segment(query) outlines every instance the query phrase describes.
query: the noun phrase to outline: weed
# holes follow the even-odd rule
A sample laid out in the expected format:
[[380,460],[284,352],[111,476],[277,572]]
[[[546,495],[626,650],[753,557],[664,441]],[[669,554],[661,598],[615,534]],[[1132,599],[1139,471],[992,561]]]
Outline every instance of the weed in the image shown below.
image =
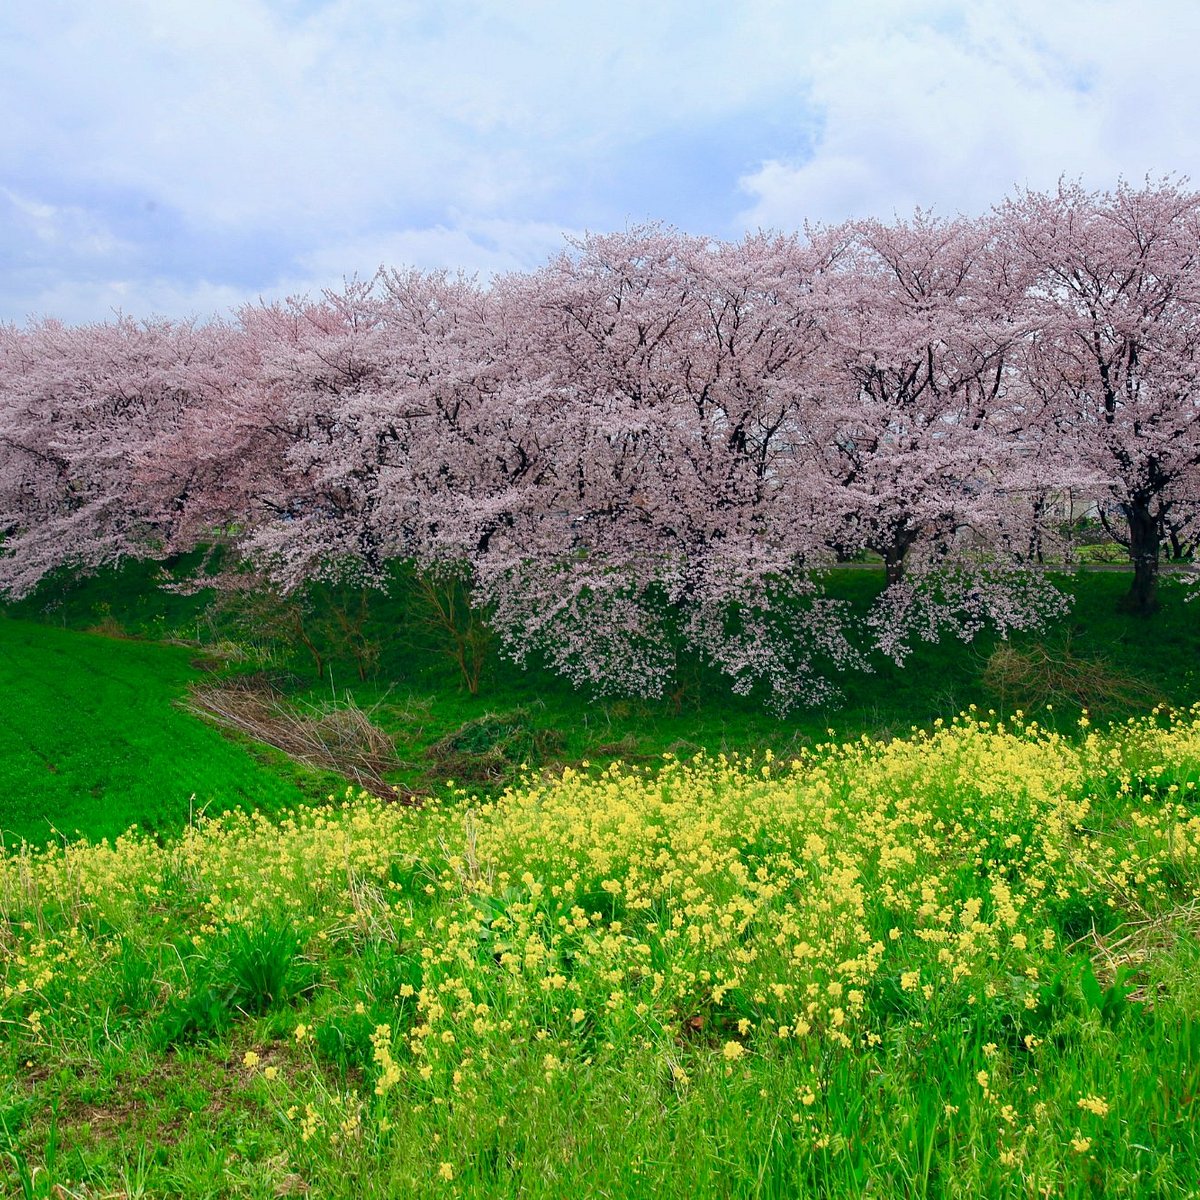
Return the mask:
[[527,709],[520,708],[500,713],[486,713],[463,724],[434,743],[427,752],[430,762],[443,776],[466,782],[508,779],[532,763],[544,761],[563,747],[565,740],[560,731],[537,726]]
[[216,976],[225,987],[229,1002],[244,1013],[259,1014],[274,1006],[287,1003],[312,985],[314,975],[312,965],[301,960],[303,945],[299,934],[291,923],[261,917],[254,923],[234,926],[227,931],[217,951]]
[[113,987],[113,1011],[119,1017],[130,1019],[138,1018],[155,1004],[159,990],[156,975],[154,956],[143,946],[126,936],[118,937],[116,952],[110,964],[114,976]]
[[288,703],[274,688],[248,686],[242,682],[193,687],[185,706],[188,711],[279,750],[300,764],[334,772],[376,795],[393,799],[397,792],[385,777],[400,766],[393,739],[372,720],[372,713],[360,708],[349,693],[337,703],[320,705]]
[[1155,688],[1138,678],[1115,668],[1103,658],[1080,657],[1074,650],[1069,634],[1056,646],[1038,642],[1022,649],[1004,642],[989,654],[981,681],[998,696],[1004,710],[1018,709],[1033,711],[1064,704],[1104,715],[1136,706],[1148,707],[1162,699]]

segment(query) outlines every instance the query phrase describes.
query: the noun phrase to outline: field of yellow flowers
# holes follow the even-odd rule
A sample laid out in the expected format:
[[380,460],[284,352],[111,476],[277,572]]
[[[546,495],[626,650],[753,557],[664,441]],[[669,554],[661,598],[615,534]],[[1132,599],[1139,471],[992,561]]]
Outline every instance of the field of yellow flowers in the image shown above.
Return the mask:
[[651,768],[570,769],[481,801],[466,794],[415,808],[354,796],[283,818],[237,814],[199,823],[164,843],[132,831],[114,842],[7,852],[0,860],[0,1182],[15,1196],[948,1196],[1195,1196],[1200,1185],[1200,707],[1064,737],[1029,720],[974,713],[891,742],[825,743],[793,759],[670,756]]

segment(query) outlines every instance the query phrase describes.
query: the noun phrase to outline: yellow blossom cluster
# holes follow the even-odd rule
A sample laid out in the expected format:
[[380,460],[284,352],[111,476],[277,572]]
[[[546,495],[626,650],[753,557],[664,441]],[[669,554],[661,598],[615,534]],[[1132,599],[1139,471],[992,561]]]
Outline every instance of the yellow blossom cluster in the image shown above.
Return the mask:
[[[309,962],[386,952],[393,973],[373,972],[346,1005],[345,1019],[366,1023],[368,1083],[379,1105],[401,1086],[435,1104],[462,1095],[524,1053],[550,1087],[619,1047],[657,1056],[673,1086],[687,1088],[694,1056],[738,1072],[767,1054],[809,1056],[874,1048],[897,1020],[927,1021],[986,1002],[1008,1005],[1016,1040],[1032,1055],[1042,1042],[1021,1019],[1038,1006],[1039,962],[1070,938],[1072,913],[1115,908],[1133,917],[1167,908],[1193,889],[1200,870],[1200,824],[1194,794],[1200,756],[1200,707],[1070,739],[1029,722],[1012,726],[973,714],[885,744],[861,740],[815,746],[788,762],[726,754],[685,761],[672,756],[649,768],[568,769],[483,799],[460,792],[415,809],[356,794],[280,818],[241,813],[197,824],[163,846],[134,833],[108,843],[6,853],[0,860],[0,900],[6,951],[0,958],[0,1019],[36,1042],[51,1012],[69,1012],[72,988],[115,972],[127,940],[186,935],[197,955],[227,932],[269,921],[297,930]],[[294,1113],[304,1142],[326,1127],[350,1137],[358,1109],[332,1123],[311,1107]],[[289,1039],[294,1052],[317,1053],[325,1015],[299,1014]],[[998,1094],[991,1041],[976,1080],[988,1104]],[[1088,1094],[1077,1108],[1104,1117],[1108,1102]],[[1016,1127],[1017,1109],[996,1103],[999,1125]],[[814,1107],[816,1082],[796,1095],[800,1111]],[[242,1061],[253,1072],[261,1057],[249,1050]]]

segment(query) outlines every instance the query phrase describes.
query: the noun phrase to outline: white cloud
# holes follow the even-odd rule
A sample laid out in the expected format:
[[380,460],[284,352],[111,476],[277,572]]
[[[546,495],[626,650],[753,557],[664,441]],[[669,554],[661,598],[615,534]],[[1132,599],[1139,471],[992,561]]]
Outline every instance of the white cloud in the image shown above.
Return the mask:
[[1049,187],[1062,175],[1081,176],[1090,186],[1110,186],[1120,174],[1132,179],[1200,168],[1200,133],[1191,117],[1200,105],[1200,83],[1192,50],[1200,33],[1200,6],[1153,1],[1061,0],[1053,6],[1026,0],[952,5],[960,20],[913,22],[903,6],[874,4],[871,32],[846,37],[811,60],[811,96],[823,119],[811,155],[803,161],[770,159],[740,181],[753,203],[742,215],[744,225],[794,227],[807,219],[834,222],[849,216],[906,214],[918,205],[946,212],[983,212],[1018,186]]
[[103,320],[120,311],[133,315],[204,319],[228,314],[244,304],[339,290],[348,278],[370,279],[379,268],[459,269],[484,281],[507,272],[536,268],[567,245],[567,238],[581,234],[546,223],[466,218],[462,224],[405,230],[323,245],[304,254],[285,272],[248,287],[207,279],[184,281],[125,269],[119,258],[86,276],[78,269],[56,277],[29,272],[10,281],[5,303],[14,317],[54,316],[70,322]]
[[241,289],[209,280],[187,285],[165,278],[139,276],[92,279],[75,277],[55,279],[40,278],[14,281],[3,299],[11,317],[18,320],[34,320],[50,316],[73,324],[108,320],[119,312],[139,318],[164,316],[182,319],[196,318],[203,320],[226,315],[234,308],[252,299]]
[[127,248],[100,219],[84,207],[44,203],[6,187],[0,187],[0,218],[6,226],[6,240],[15,243],[31,241],[56,253],[72,258],[107,259]]
[[504,273],[535,268],[566,247],[568,238],[582,233],[543,222],[523,222],[507,220],[462,218],[457,224],[440,224],[429,228],[410,229],[326,245],[301,257],[301,265],[315,282],[306,291],[317,291],[321,286],[338,287],[343,277],[369,278],[378,267],[413,267],[424,270],[446,269],[448,265],[484,279]]
[[691,0],[265,0],[59,0],[51,5],[0,5],[0,250],[13,269],[0,274],[0,318],[62,303],[62,315],[105,314],[117,295],[131,312],[207,310],[210,303],[321,287],[385,263],[490,273],[535,265],[562,245],[561,231],[647,217],[708,223],[694,232],[714,234],[934,206],[940,211],[982,211],[1020,184],[1048,186],[1063,172],[1105,186],[1118,176],[1200,169],[1199,80],[1190,52],[1200,39],[1200,5],[1188,0],[747,0],[733,5]]
[[766,40],[774,5],[754,1],[738,13],[697,21],[694,7],[680,0],[652,6],[621,0],[589,6],[549,2],[397,4],[387,0],[340,0],[300,16],[259,0],[116,0],[99,6],[76,1],[24,21],[38,51],[34,60],[16,40],[0,58],[10,94],[21,91],[25,116],[0,133],[2,153],[34,162],[53,158],[59,169],[91,182],[153,195],[195,222],[287,221],[304,226],[334,221],[349,233],[365,214],[448,203],[468,212],[495,212],[545,196],[570,182],[576,163],[679,121],[700,121],[793,84],[782,46],[807,44],[812,31],[794,17]]

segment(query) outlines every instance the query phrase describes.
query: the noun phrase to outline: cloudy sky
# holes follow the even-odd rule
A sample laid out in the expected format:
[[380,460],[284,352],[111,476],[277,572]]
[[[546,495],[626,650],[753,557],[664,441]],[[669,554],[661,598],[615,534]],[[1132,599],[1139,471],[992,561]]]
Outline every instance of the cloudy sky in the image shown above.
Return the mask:
[[1171,172],[1200,178],[1199,2],[1181,0],[503,0],[6,0],[0,14],[0,321],[50,315],[77,322],[127,314],[206,317],[250,300],[311,292],[385,265],[462,269],[481,275],[539,265],[572,234],[655,220],[716,237],[868,214],[982,212],[1019,186],[1049,187],[1064,173],[1096,188]]

